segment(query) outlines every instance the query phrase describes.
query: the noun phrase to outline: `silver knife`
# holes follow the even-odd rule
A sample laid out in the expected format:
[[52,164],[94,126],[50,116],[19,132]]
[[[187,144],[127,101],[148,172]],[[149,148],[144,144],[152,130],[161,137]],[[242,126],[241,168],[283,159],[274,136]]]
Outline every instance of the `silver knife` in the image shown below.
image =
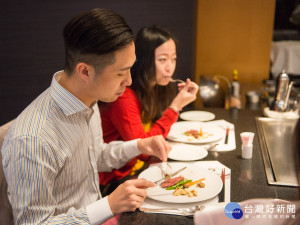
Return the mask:
[[186,166],[170,174],[170,176],[168,178],[164,177],[163,178],[156,181],[154,183],[157,185],[166,180],[178,174],[187,168]]

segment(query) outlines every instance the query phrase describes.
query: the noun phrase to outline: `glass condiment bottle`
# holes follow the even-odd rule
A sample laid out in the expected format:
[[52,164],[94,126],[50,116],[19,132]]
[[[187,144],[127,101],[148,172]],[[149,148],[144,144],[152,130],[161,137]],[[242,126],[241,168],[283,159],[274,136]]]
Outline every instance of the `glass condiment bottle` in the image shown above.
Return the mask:
[[235,68],[233,71],[233,76],[231,84],[230,99],[230,108],[241,108],[241,86],[239,81],[238,80],[238,72]]

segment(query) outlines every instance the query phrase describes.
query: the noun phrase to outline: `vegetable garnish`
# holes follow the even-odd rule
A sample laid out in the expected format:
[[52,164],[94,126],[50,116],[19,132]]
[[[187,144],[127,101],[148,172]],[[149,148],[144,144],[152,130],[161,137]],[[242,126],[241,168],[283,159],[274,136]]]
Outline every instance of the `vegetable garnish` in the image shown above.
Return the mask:
[[192,181],[193,180],[185,180],[181,181],[174,185],[170,187],[167,187],[166,190],[172,190],[177,188],[178,187],[182,186],[183,188],[183,185]]
[[202,181],[206,179],[204,178],[194,181],[191,181],[184,184],[184,187],[189,187],[198,183],[202,182]]

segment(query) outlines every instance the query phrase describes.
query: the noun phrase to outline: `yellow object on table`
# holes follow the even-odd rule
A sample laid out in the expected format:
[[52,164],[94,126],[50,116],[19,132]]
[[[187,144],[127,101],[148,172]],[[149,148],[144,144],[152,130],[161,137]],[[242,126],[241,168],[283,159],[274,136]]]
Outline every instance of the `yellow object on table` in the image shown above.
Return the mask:
[[128,174],[131,176],[133,176],[136,172],[137,171],[141,169],[144,165],[144,161],[142,161],[138,159],[137,160],[137,161],[133,167],[132,166],[132,171]]

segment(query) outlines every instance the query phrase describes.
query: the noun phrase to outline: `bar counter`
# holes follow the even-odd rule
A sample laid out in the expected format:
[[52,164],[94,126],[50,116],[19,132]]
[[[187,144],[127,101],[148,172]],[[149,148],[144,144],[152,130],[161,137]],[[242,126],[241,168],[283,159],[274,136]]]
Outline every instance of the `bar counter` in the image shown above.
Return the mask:
[[[206,108],[200,110],[211,112],[215,114],[216,120],[223,119],[235,125],[236,146],[236,150],[225,152],[209,152],[207,157],[201,160],[217,160],[231,169],[231,202],[239,202],[247,199],[258,198],[276,198],[288,200],[294,200],[298,199],[298,187],[278,186],[268,184],[265,172],[264,164],[257,134],[257,130],[255,121],[255,117],[262,116],[261,110],[239,109],[228,110],[221,108]],[[129,213],[123,213],[120,218],[118,224],[123,225],[142,225],[147,224],[151,225],[168,224],[184,225],[193,224],[193,217],[177,216],[164,214],[146,213],[136,210],[135,212]],[[253,145],[253,159],[241,159],[241,142],[240,133],[242,132],[254,132],[255,134]]]

